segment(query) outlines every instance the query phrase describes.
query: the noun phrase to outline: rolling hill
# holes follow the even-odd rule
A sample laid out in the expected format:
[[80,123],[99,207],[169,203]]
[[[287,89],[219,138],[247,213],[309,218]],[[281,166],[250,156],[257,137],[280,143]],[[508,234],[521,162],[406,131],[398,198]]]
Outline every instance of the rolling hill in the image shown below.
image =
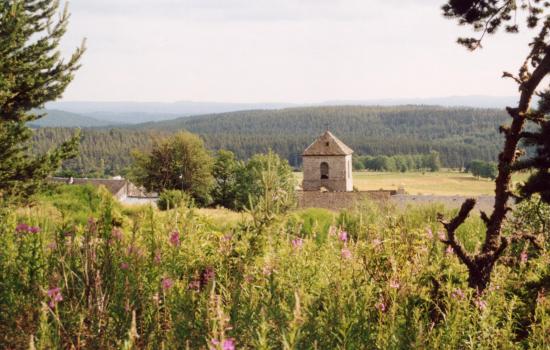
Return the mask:
[[118,123],[98,119],[75,113],[55,109],[51,110],[38,111],[38,113],[46,113],[46,116],[35,121],[29,122],[29,126],[34,127],[66,127],[70,128],[83,127],[103,127],[116,124]]

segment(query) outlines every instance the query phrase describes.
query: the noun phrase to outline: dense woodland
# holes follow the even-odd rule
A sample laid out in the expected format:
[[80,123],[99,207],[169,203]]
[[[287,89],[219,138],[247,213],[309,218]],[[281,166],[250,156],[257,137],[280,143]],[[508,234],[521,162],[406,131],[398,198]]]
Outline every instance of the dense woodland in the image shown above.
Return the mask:
[[[152,137],[184,129],[200,135],[211,150],[226,149],[231,150],[241,159],[247,159],[253,155],[271,149],[288,160],[292,166],[299,167],[301,163],[301,153],[327,126],[338,137],[355,150],[355,154],[369,156],[387,155],[428,154],[432,151],[438,151],[443,167],[462,168],[474,159],[494,161],[502,141],[497,128],[508,120],[504,111],[489,109],[451,108],[423,106],[377,107],[354,106],[316,107],[246,111],[191,117],[115,129],[86,129],[82,131],[81,154],[78,159],[65,163],[65,168],[81,174],[111,175],[120,174],[131,162],[130,152],[134,149],[146,149],[151,145]],[[56,128],[37,129],[34,140],[36,148],[42,151],[66,138],[74,132],[70,129]]]

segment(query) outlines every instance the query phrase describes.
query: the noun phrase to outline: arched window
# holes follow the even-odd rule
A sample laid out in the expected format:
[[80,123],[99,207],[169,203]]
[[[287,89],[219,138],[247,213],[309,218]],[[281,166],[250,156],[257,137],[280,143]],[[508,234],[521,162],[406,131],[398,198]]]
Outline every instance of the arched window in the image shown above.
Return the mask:
[[329,167],[328,163],[324,162],[323,161],[320,165],[320,169],[321,179],[329,179]]

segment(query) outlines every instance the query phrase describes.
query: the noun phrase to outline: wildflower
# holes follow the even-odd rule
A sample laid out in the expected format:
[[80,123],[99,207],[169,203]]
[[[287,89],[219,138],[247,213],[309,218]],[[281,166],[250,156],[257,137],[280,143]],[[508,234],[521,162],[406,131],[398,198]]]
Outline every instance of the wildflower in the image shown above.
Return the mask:
[[273,271],[273,267],[268,265],[267,265],[263,267],[262,272],[264,276],[269,276],[271,275]]
[[383,243],[382,242],[380,239],[374,239],[372,242],[373,246],[378,246]]
[[447,254],[452,254],[454,252],[453,248],[449,245],[448,245],[445,252]]
[[351,259],[351,255],[352,257],[350,250],[347,248],[343,248],[341,251],[341,257],[346,260]]
[[433,233],[431,229],[432,228],[428,228],[426,231],[426,232],[428,239],[431,239],[429,240],[433,239]]
[[292,246],[296,249],[301,249],[303,245],[303,239],[301,238],[297,238],[292,240]]
[[170,234],[170,242],[174,247],[178,247],[180,244],[180,235],[178,231],[175,231]]
[[38,227],[36,227],[32,226],[34,227],[29,227],[28,232],[31,233],[35,234],[39,232],[40,232],[40,228]]
[[195,279],[188,283],[188,289],[194,291],[199,291],[200,289],[200,280]]
[[486,309],[487,305],[487,304],[484,300],[478,299],[477,298],[474,302],[476,306],[477,306],[480,311],[484,311]]
[[120,264],[120,268],[123,270],[127,270],[129,268],[129,264],[125,262],[123,262]]
[[447,240],[446,239],[446,235],[443,231],[439,231],[438,234],[438,238],[443,241]]
[[209,282],[213,280],[215,276],[215,272],[213,268],[211,267],[207,267],[201,271],[200,280],[200,284],[201,288],[207,285],[208,285]]
[[339,239],[343,242],[347,242],[348,240],[348,233],[345,231],[340,231],[339,235]]
[[163,278],[161,282],[162,288],[165,290],[169,290],[173,285],[173,280],[171,278],[165,277],[167,278]]
[[222,349],[225,350],[234,350],[235,348],[234,340],[231,338],[225,339],[222,345]]
[[400,287],[400,283],[399,282],[395,280],[391,280],[389,283],[390,288],[397,289],[401,288]]
[[122,241],[123,235],[121,230],[114,228],[111,233],[111,237],[117,241]]
[[59,302],[63,300],[63,296],[62,295],[59,287],[55,287],[47,291],[47,294],[50,299],[49,305],[53,310],[57,304]]
[[387,308],[386,304],[382,299],[376,304],[376,308],[381,312],[385,312]]
[[451,294],[453,298],[458,299],[463,299],[465,296],[463,291],[460,288],[453,290],[452,294]]
[[56,250],[57,246],[56,242],[50,242],[49,244],[48,242],[47,248],[51,250],[52,251]]
[[526,251],[522,251],[522,253],[520,255],[520,259],[521,263],[526,263],[528,260],[528,255]]
[[161,252],[160,250],[156,250],[155,253],[154,259],[154,263],[158,265],[159,263],[160,265],[161,259],[162,257]]
[[29,225],[22,223],[21,223],[17,225],[15,230],[16,230],[17,234],[18,233],[28,232],[29,226]]

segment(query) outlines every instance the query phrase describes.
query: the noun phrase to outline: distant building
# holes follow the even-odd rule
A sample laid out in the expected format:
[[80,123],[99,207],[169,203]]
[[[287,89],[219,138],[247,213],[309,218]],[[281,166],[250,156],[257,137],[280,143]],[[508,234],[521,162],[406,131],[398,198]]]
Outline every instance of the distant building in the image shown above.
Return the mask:
[[117,199],[122,202],[139,202],[139,199],[143,199],[144,201],[157,199],[158,195],[155,193],[148,193],[142,188],[138,187],[128,180],[120,178],[108,179],[77,178],[68,178],[54,177],[50,179],[52,182],[69,184],[70,185],[86,185],[88,184],[97,187],[103,186]]
[[330,192],[349,192],[353,191],[352,165],[352,158],[353,150],[346,145],[327,130],[304,151],[302,155],[303,159],[303,181],[302,185],[303,191],[319,191],[325,189]]

